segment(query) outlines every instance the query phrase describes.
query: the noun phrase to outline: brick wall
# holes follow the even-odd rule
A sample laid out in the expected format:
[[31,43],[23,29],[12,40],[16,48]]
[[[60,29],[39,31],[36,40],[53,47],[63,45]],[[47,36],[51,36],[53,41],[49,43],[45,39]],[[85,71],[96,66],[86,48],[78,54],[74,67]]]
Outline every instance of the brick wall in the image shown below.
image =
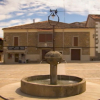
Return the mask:
[[[71,48],[75,47],[73,45],[73,38],[74,36],[78,36],[79,40],[79,45],[77,46],[81,48],[84,47],[90,47],[90,33],[88,32],[66,32],[64,33],[64,37],[63,36],[63,32],[56,32],[55,35],[55,47],[63,47],[63,43],[64,43],[64,47],[70,47],[68,48],[60,49],[56,48],[56,50],[61,51],[63,50],[63,54],[65,55],[69,55],[70,53],[70,48]],[[29,32],[28,34],[28,38],[27,37],[27,33],[28,32],[24,33],[20,32],[22,33],[6,33],[4,34],[6,38],[6,42],[4,42],[4,46],[13,46],[13,42],[12,41],[14,36],[18,36],[19,38],[19,46],[25,46],[29,46],[27,49],[27,53],[30,54],[38,54],[40,53],[40,49],[36,49],[36,48],[38,41],[38,33],[36,32]],[[82,54],[85,55],[89,55],[90,53],[90,48],[83,48],[82,50]],[[27,38],[28,40],[28,42],[27,42]],[[26,44],[28,43],[29,44],[28,45]],[[64,38],[64,40],[62,39]],[[77,48],[76,46],[75,48]]]
[[[78,37],[79,41],[79,43],[77,47],[74,48],[80,47],[78,48],[86,47],[90,47],[90,33],[88,32],[65,32],[64,35],[64,41],[63,38],[63,33],[61,32],[57,32],[59,33],[55,33],[55,46],[58,47],[63,47],[63,41],[64,43],[64,47],[70,47],[68,48],[64,48],[63,54],[68,55],[70,54],[70,48],[71,48],[75,47],[73,45],[73,37],[76,36]],[[83,48],[82,50],[82,54],[85,55],[89,55],[90,53],[90,48]]]
[[37,41],[38,35],[36,32],[29,32],[28,35],[28,46],[36,46],[37,45]]
[[27,47],[27,54],[40,54],[40,49],[38,49],[34,47]]
[[62,47],[63,45],[63,33],[61,32],[56,32],[55,34],[54,32],[55,40],[55,46],[58,47]]
[[13,46],[13,40],[14,36],[20,37],[18,38],[19,40],[19,46],[26,46],[27,44],[27,33],[4,33],[4,38],[7,40],[4,42],[4,46]]

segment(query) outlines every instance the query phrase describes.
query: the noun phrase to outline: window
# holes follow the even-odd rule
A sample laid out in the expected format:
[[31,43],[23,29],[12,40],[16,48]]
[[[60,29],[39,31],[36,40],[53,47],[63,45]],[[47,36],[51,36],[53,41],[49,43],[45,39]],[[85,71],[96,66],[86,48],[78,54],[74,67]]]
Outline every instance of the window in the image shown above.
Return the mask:
[[78,37],[74,37],[73,40],[73,44],[74,46],[78,46]]
[[12,59],[12,54],[8,53],[8,59]]
[[52,34],[39,34],[39,42],[52,42]]
[[18,46],[18,37],[14,37],[14,46]]

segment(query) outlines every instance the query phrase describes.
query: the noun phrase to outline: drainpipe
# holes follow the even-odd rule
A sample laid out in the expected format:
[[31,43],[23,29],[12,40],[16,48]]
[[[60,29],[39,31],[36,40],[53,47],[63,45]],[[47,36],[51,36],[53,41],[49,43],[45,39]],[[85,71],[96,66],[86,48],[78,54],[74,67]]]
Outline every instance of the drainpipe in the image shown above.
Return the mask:
[[[25,54],[27,55],[27,51],[28,45],[28,28],[27,30],[27,42],[25,50]],[[26,57],[27,59],[27,56]]]
[[99,59],[98,58],[97,56],[98,54],[97,53],[98,51],[96,47],[97,47],[97,45],[96,40],[97,42],[96,38],[97,40],[96,33],[96,29],[99,28],[95,26],[95,33],[94,37],[95,41],[95,56],[96,56],[95,60]]
[[28,45],[28,28],[27,30],[27,47]]
[[64,49],[64,28],[63,30],[63,51]]
[[[63,6],[64,6],[64,23],[65,23],[65,0],[63,0]],[[64,30],[65,28],[63,28],[63,52],[64,52]],[[65,59],[63,55],[63,59]],[[64,54],[63,54],[64,55]]]
[[[63,0],[64,12],[64,24],[65,22],[65,0]],[[64,29],[66,28],[63,28],[63,52],[64,50]]]
[[[63,30],[63,53],[64,51],[64,28]],[[63,55],[63,59],[65,59],[64,56],[64,52]]]

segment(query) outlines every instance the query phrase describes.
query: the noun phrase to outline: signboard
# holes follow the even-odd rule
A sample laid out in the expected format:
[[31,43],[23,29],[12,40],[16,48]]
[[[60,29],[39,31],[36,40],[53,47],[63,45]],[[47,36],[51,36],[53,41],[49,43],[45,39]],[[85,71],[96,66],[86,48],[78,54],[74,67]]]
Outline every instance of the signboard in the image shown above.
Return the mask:
[[25,46],[8,46],[8,50],[25,50]]

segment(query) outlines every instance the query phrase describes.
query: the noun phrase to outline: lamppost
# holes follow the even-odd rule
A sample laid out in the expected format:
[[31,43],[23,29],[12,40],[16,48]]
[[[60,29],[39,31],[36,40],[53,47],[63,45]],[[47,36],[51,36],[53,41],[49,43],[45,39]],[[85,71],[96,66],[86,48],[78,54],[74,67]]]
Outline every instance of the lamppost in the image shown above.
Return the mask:
[[[53,26],[53,51],[48,52],[45,56],[46,62],[50,64],[50,84],[55,85],[57,84],[57,78],[58,80],[57,75],[57,64],[61,62],[62,58],[62,55],[57,51],[55,51],[55,39],[54,30],[55,26],[59,23],[59,16],[57,14],[57,10],[50,10],[51,13],[48,17],[48,21],[51,26]],[[57,17],[57,21],[54,21],[50,20],[50,17],[54,17],[52,18]]]
[[[58,10],[57,12],[57,8],[56,10],[52,10],[50,9],[51,14],[48,16],[48,21],[51,26],[53,26],[53,51],[55,51],[55,41],[54,30],[55,26],[59,23],[59,16],[57,14]],[[55,15],[57,17],[57,21],[55,22],[51,21],[50,19],[51,15],[54,19]]]

